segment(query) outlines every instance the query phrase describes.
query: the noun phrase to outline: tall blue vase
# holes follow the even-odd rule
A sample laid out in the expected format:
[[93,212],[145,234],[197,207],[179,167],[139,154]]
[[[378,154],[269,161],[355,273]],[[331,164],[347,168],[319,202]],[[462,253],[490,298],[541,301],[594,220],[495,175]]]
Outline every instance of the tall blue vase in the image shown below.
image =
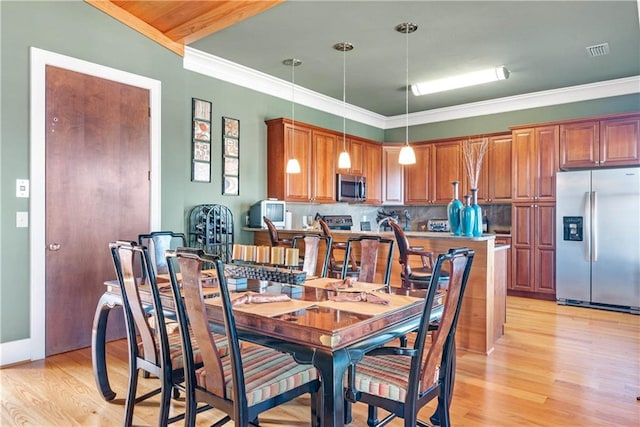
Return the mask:
[[462,235],[466,237],[473,237],[473,230],[475,223],[475,209],[471,206],[470,201],[471,195],[465,195],[465,204],[463,208],[460,212],[460,219],[462,231]]
[[447,207],[448,220],[449,224],[449,229],[452,235],[460,236],[462,232],[460,217],[460,212],[463,207],[462,202],[458,198],[458,181],[452,181],[453,189],[453,199],[449,203]]
[[471,205],[475,211],[474,220],[473,231],[472,233],[474,237],[479,237],[483,235],[482,224],[482,219],[483,217],[482,212],[482,208],[478,205],[477,200],[477,195],[478,189],[471,189],[472,194],[471,201]]

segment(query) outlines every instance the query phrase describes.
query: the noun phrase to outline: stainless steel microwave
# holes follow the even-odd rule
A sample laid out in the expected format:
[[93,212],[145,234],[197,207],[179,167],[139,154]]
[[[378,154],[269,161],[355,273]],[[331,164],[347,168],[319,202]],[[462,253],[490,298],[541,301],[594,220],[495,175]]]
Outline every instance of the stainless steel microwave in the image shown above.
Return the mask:
[[360,203],[366,201],[366,177],[357,175],[337,174],[337,178],[336,182],[337,188],[337,201],[343,202]]

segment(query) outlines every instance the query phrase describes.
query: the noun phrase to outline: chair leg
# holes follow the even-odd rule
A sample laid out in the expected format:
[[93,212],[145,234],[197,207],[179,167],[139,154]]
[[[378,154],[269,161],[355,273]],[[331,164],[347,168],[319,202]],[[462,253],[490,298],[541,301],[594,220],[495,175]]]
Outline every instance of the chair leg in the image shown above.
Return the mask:
[[171,382],[167,380],[166,375],[159,379],[161,380],[161,405],[158,425],[161,427],[166,427],[168,423],[170,404],[171,397],[173,388]]
[[131,361],[130,364],[129,374],[128,387],[125,406],[125,413],[124,426],[127,427],[131,426],[136,399],[138,376],[138,369],[136,365],[135,361]]
[[369,405],[368,408],[367,424],[369,427],[373,427],[377,426],[378,422],[377,411],[377,407]]
[[456,346],[455,341],[452,346],[451,353],[451,359],[449,365],[448,372],[446,373],[447,383],[445,387],[447,395],[447,405],[446,410],[440,398],[438,401],[438,404],[436,410],[430,418],[431,423],[436,426],[444,425],[441,422],[441,418],[440,414],[446,411],[447,415],[448,414],[452,399],[454,385],[455,383],[456,357]]

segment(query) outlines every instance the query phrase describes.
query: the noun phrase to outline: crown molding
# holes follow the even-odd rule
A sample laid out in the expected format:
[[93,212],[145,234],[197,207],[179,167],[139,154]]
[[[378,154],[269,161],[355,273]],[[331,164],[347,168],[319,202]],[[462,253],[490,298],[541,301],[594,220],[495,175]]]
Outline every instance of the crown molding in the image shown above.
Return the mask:
[[[640,93],[640,76],[631,77],[526,94],[418,112],[409,114],[408,121],[411,126],[528,109],[630,94]],[[187,46],[185,52],[183,65],[185,69],[196,72],[246,88],[287,100],[291,100],[291,82],[277,78]],[[295,84],[295,103],[322,111],[375,127],[383,130],[404,127],[406,123],[406,115],[384,116],[350,104],[344,108],[341,101],[302,87]]]

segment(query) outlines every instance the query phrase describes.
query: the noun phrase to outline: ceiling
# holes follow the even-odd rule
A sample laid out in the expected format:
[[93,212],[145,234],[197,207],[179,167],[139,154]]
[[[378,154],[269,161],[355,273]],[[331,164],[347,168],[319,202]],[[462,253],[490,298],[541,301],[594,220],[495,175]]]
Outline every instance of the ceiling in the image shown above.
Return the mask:
[[[295,69],[296,85],[341,101],[343,94],[343,53],[332,49],[337,42],[351,42],[355,48],[346,54],[346,103],[386,117],[401,115],[405,112],[406,42],[409,44],[409,83],[434,79],[502,65],[507,67],[511,74],[508,80],[418,97],[409,94],[409,112],[420,112],[613,80],[640,76],[640,26],[637,0],[613,1],[323,1],[291,0],[287,1],[161,2],[112,1],[114,8],[106,13],[118,17],[115,9],[129,5],[127,13],[148,18],[153,10],[157,21],[149,23],[148,35],[178,52],[183,44],[195,49],[289,82],[292,68],[282,64],[283,59],[298,58],[304,63]],[[609,43],[609,55],[590,57],[585,47]],[[418,25],[418,30],[408,36],[395,31],[396,24],[409,21]],[[168,15],[181,20],[180,25],[157,19],[170,5],[173,11]],[[92,4],[109,2],[87,1]]]

